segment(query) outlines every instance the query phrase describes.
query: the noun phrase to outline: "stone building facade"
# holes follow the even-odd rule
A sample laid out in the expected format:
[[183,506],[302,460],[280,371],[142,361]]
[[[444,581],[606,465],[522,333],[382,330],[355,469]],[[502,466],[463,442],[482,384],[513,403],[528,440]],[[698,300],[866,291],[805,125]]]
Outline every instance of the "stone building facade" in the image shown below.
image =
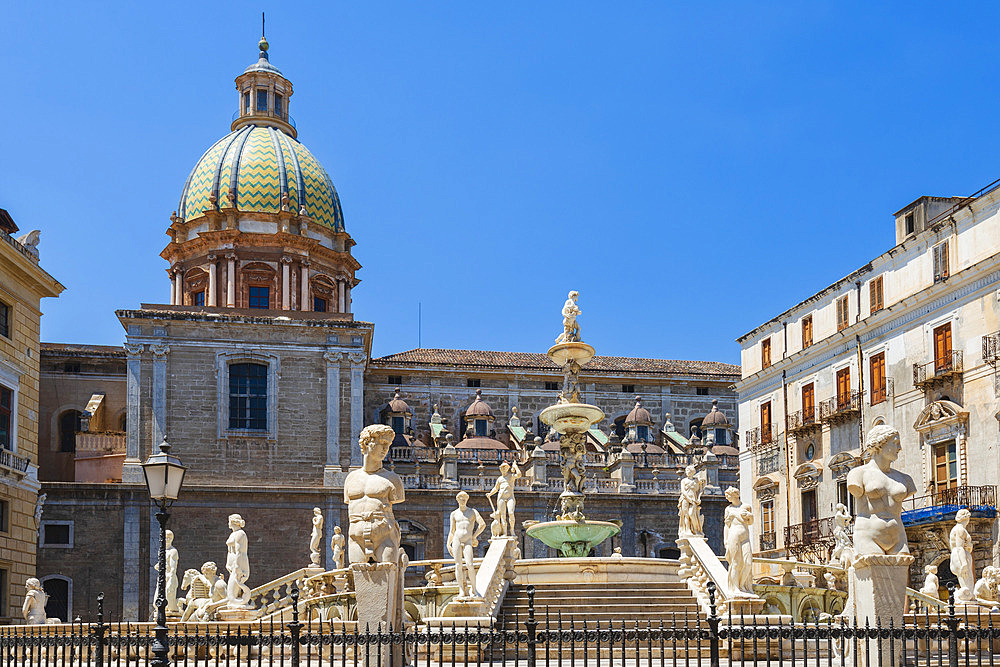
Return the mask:
[[[40,505],[38,476],[39,426],[42,416],[39,404],[39,363],[41,298],[58,296],[65,288],[39,266],[38,232],[31,232],[16,239],[11,235],[19,230],[8,213],[0,208],[0,623],[20,619],[26,580],[36,573],[36,538],[39,528],[36,517]],[[67,595],[66,583],[56,577],[42,582],[52,595]],[[55,539],[61,536],[62,529],[54,527],[47,536]]]
[[[403,477],[408,501],[399,510],[404,546],[413,560],[445,557],[446,520],[459,488],[472,493],[472,505],[488,514],[486,496],[502,461],[516,461],[525,474],[518,482],[518,521],[550,519],[560,490],[557,444],[535,419],[540,409],[557,401],[561,372],[543,354],[421,349],[371,359],[374,325],[355,318],[351,294],[359,268],[332,181],[299,139],[287,113],[292,84],[270,63],[264,39],[257,61],[236,79],[239,109],[229,134],[208,149],[191,172],[166,234],[172,302],[116,311],[126,339],[122,348],[47,344],[43,349],[43,477],[48,500],[42,521],[71,526],[77,538],[70,549],[42,549],[37,571],[73,582],[75,592],[68,614],[87,616],[99,591],[116,618],[146,619],[151,599],[158,536],[140,466],[165,437],[189,471],[170,521],[183,570],[225,560],[226,517],[235,511],[246,518],[253,587],[307,565],[312,508],[321,507],[326,519],[323,564],[332,563],[329,545],[334,526],[347,524],[342,485],[346,473],[361,462],[357,439],[365,424],[386,423],[398,431],[388,464]],[[711,486],[703,504],[711,543],[721,549],[722,486],[738,483],[734,444],[738,367],[717,362],[595,357],[581,375],[585,397],[609,415],[588,437],[588,515],[622,520],[622,535],[600,549],[620,546],[624,555],[674,556],[679,471],[690,462],[700,466]],[[697,427],[714,406],[716,423],[703,444]],[[525,556],[553,555],[541,542],[523,543]]]
[[942,582],[949,580],[947,541],[957,508],[973,509],[972,531],[978,536],[976,570],[997,562],[996,485],[1000,477],[998,392],[1000,259],[1000,190],[993,186],[966,198],[922,197],[895,213],[896,245],[842,279],[739,338],[742,349],[742,380],[738,383],[740,422],[745,434],[740,479],[746,497],[754,497],[758,553],[790,553],[821,559],[832,540],[832,516],[838,503],[854,508],[846,487],[846,473],[865,459],[865,435],[875,424],[886,423],[900,430],[902,450],[895,466],[913,477],[919,492],[906,503],[903,518],[916,559],[910,581],[920,581],[924,564],[938,564]]

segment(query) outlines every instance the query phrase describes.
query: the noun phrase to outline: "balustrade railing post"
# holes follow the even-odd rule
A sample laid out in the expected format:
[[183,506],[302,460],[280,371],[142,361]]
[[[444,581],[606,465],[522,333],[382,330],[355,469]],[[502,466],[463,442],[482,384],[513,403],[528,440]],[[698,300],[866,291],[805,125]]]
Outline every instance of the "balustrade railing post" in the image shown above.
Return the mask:
[[106,627],[104,620],[104,593],[102,592],[97,595],[97,620],[96,627],[92,626],[90,631],[96,642],[95,651],[95,664],[99,666],[104,664],[104,647]]
[[716,584],[710,580],[707,584],[707,588],[709,599],[709,613],[707,620],[709,633],[710,667],[719,667],[720,663],[720,652],[719,647],[720,643],[719,630],[720,619],[717,613],[716,603],[715,599],[716,593]]
[[290,594],[292,601],[292,621],[287,626],[291,635],[291,667],[298,667],[300,660],[300,635],[302,624],[299,620],[298,602],[299,600],[299,589],[297,583],[293,580]]
[[948,657],[949,667],[958,667],[959,663],[958,634],[959,620],[956,615],[955,610],[955,584],[952,582],[948,582],[948,616],[945,620],[948,628]]
[[528,667],[536,667],[536,632],[538,623],[535,617],[534,601],[535,593],[535,588],[532,584],[527,587],[528,601],[528,615],[526,623],[528,652],[527,663]]

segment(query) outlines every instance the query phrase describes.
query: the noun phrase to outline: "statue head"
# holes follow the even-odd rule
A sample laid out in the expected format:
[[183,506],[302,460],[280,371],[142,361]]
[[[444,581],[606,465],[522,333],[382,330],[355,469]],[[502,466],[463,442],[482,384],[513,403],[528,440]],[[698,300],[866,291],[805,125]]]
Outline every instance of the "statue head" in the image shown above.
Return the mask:
[[201,568],[202,574],[212,579],[217,573],[218,569],[216,563],[212,561],[208,561],[203,564]]
[[228,518],[228,524],[231,530],[236,530],[241,529],[245,526],[245,522],[242,517],[238,514],[231,514]]
[[957,523],[962,524],[968,523],[971,518],[971,512],[967,509],[964,508],[959,510],[956,514],[955,519]]
[[335,526],[334,528],[334,532],[337,536],[338,535],[342,534],[342,530],[340,526]]
[[458,492],[456,496],[456,500],[461,508],[465,507],[470,497],[468,493],[463,490]]
[[510,462],[504,461],[499,466],[501,474],[505,474],[509,472],[511,468],[511,467],[509,463]]
[[734,487],[728,487],[725,492],[725,496],[733,505],[740,504],[740,492],[738,488]]
[[568,298],[571,300],[575,301],[578,297],[578,291],[573,290],[575,291],[570,291],[568,294]]
[[392,442],[395,437],[395,432],[390,426],[382,424],[374,424],[366,427],[362,430],[359,439],[359,449],[364,456],[373,453],[380,460],[384,459]]
[[836,513],[841,514],[841,513],[845,513],[847,512],[847,508],[845,504],[841,503],[837,503],[836,508]]
[[938,569],[936,565],[927,565],[924,569],[925,574],[934,575],[936,575]]
[[867,438],[868,447],[873,457],[881,454],[891,462],[896,459],[900,451],[899,436],[898,430],[886,424],[878,424],[869,431]]
[[321,508],[315,506],[313,510],[314,516],[321,516],[322,512]]
[[689,478],[694,478],[696,474],[696,469],[694,465],[687,465],[685,468],[685,475]]
[[37,590],[43,590],[39,579],[33,577],[26,579],[25,586],[28,591]]
[[167,548],[170,549],[174,538],[174,533],[169,529],[165,531],[165,543]]

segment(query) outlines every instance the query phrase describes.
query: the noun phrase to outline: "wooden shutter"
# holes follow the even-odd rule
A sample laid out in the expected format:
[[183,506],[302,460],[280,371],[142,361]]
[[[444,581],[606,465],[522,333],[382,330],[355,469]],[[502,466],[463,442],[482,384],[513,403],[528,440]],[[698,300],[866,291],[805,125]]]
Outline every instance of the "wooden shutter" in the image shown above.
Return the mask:
[[883,308],[883,280],[882,276],[879,276],[870,281],[870,314],[873,314]]
[[771,500],[760,503],[761,517],[761,533],[766,535],[774,532],[773,501]]
[[802,323],[802,347],[805,348],[810,346],[813,342],[813,320],[811,315],[810,315],[803,318]]
[[839,331],[845,329],[849,325],[848,302],[848,297],[846,295],[837,300],[837,330]]
[[814,385],[811,383],[802,387],[802,404],[803,422],[806,423],[814,421],[815,412],[814,393]]
[[770,337],[762,341],[761,353],[762,361],[762,369],[768,368],[771,364],[771,342]]
[[849,406],[850,400],[850,368],[845,368],[837,372],[836,377],[838,410]]
[[885,356],[883,352],[870,357],[871,397],[871,404],[874,405],[886,400]]
[[935,370],[945,370],[951,367],[951,358],[952,344],[951,327],[950,322],[934,329],[933,333],[934,343],[934,354]]
[[933,261],[934,283],[948,278],[950,274],[949,269],[948,242],[944,241],[932,249],[933,253]]
[[935,469],[934,488],[935,492],[940,492],[958,485],[957,458],[957,450],[955,441],[940,443],[935,446]]
[[771,442],[771,402],[762,403],[760,410],[761,420],[761,442],[762,444]]

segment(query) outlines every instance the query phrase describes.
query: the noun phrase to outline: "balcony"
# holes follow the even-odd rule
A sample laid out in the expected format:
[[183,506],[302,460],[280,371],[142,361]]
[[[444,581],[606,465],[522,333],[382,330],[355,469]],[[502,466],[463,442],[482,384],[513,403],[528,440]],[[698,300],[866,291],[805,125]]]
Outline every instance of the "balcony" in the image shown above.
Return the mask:
[[870,396],[870,406],[878,405],[889,400],[894,394],[894,384],[892,378],[885,378],[883,386],[877,389],[873,389]]
[[1000,331],[982,336],[982,358],[984,362],[996,367],[1000,359]]
[[817,418],[817,413],[815,409],[808,411],[798,411],[787,416],[786,421],[786,426],[787,432],[797,437],[815,429],[821,428],[822,424]]
[[746,446],[751,452],[772,447],[778,442],[778,434],[775,424],[765,424],[746,432]]
[[902,515],[904,525],[914,525],[950,519],[957,510],[965,508],[979,516],[994,517],[996,513],[996,486],[961,486],[940,490],[930,494],[905,500]]
[[848,420],[860,416],[863,393],[865,392],[856,391],[849,394],[842,394],[831,398],[824,401],[819,404],[820,420],[824,422],[836,423]]
[[776,533],[772,531],[762,533],[759,538],[759,550],[762,552],[772,551],[776,549]]
[[7,449],[0,449],[0,468],[22,475],[26,474],[30,463],[29,459],[22,457]]
[[963,370],[963,355],[961,350],[950,350],[926,364],[913,364],[913,383],[915,388],[927,389],[937,384],[945,382],[956,377],[961,377]]
[[[784,528],[784,544],[786,549],[797,558],[803,558],[808,555],[820,558],[820,562],[827,562],[830,548],[834,545],[834,536],[833,532],[835,516],[821,519],[816,519],[793,525]],[[849,533],[853,522],[848,529]]]

